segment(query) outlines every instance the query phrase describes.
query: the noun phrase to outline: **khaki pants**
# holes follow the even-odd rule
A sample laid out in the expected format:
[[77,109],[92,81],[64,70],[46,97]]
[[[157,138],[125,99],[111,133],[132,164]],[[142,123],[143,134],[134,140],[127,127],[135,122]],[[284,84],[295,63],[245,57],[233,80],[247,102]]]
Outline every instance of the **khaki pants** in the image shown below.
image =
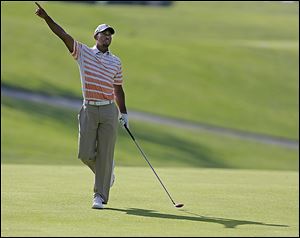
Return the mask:
[[108,202],[111,179],[113,168],[113,158],[118,126],[118,109],[114,102],[112,104],[100,106],[87,105],[83,105],[78,115],[79,123],[79,135],[78,139],[79,149],[78,158],[90,168],[95,173],[94,193],[100,195],[104,201],[104,205]]

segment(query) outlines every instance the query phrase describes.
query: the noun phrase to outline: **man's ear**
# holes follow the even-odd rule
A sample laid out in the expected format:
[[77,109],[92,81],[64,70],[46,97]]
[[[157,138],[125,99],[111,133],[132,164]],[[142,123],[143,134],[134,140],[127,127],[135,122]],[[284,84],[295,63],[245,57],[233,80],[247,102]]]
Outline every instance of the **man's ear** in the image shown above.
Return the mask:
[[99,34],[98,32],[95,36],[94,34],[94,39],[97,40],[98,40],[98,34]]

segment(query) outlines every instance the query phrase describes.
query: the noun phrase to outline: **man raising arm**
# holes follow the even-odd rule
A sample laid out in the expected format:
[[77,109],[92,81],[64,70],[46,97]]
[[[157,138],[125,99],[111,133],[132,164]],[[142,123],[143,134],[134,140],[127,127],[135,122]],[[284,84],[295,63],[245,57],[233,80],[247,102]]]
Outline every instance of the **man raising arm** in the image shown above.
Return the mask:
[[70,52],[74,51],[73,50],[74,41],[72,37],[63,30],[65,29],[61,28],[57,23],[56,24],[53,20],[40,5],[36,2],[35,3],[38,7],[38,9],[36,11],[36,15],[38,15],[40,17],[45,20],[49,27],[65,44]]
[[122,69],[122,65],[120,59],[109,51],[109,47],[115,30],[110,26],[106,24],[100,24],[94,32],[95,45],[91,48],[75,40],[56,23],[52,19],[40,5],[36,3],[38,7],[35,14],[45,20],[49,27],[65,44],[71,54],[78,64],[80,72],[83,100],[83,104],[78,116],[79,123],[78,158],[92,170],[95,175],[94,188],[93,208],[101,209],[108,201],[110,188],[114,181],[114,175],[113,171],[114,167],[114,150],[117,134],[118,115],[120,110],[121,115],[120,122],[123,126],[128,126],[128,118],[125,103],[125,94],[122,86],[123,82]]

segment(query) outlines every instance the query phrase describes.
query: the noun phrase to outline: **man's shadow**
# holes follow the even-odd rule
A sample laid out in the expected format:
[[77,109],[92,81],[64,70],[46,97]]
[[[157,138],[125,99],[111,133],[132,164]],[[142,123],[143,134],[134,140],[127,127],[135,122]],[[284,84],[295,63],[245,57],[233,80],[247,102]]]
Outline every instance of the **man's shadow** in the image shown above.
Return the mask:
[[188,210],[182,209],[178,210],[178,211],[193,215],[194,216],[178,215],[160,213],[154,210],[150,210],[135,208],[122,209],[116,208],[105,208],[105,210],[110,210],[115,211],[124,212],[129,215],[130,215],[159,218],[166,219],[174,219],[185,220],[194,221],[207,222],[216,223],[224,225],[225,228],[235,228],[239,225],[260,225],[264,226],[285,227],[290,227],[286,225],[275,224],[271,224],[260,222],[244,220],[239,220],[223,218],[203,216],[186,211]]

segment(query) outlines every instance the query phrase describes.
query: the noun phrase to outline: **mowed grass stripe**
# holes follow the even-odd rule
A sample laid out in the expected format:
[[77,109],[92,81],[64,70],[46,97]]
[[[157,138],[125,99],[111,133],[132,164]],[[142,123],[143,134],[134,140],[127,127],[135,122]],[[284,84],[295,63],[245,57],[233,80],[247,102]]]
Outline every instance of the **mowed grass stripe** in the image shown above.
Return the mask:
[[158,168],[157,171],[175,200],[185,204],[184,208],[178,210],[174,207],[154,176],[150,168],[117,167],[115,171],[116,175],[116,182],[111,190],[109,203],[104,210],[91,210],[93,175],[86,166],[34,165],[1,164],[1,236],[185,236],[241,236],[297,236],[299,231],[299,192],[298,172],[263,171],[179,168]]

